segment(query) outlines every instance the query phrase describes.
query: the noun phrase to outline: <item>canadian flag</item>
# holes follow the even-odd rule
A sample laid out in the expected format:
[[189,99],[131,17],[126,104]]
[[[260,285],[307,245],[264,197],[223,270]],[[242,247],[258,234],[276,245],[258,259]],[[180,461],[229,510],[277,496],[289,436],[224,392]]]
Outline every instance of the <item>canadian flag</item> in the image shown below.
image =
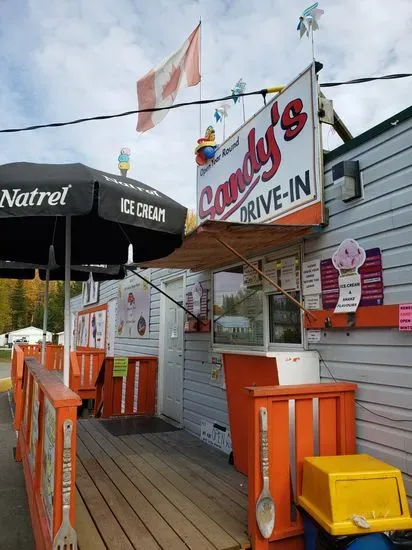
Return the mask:
[[[201,23],[197,27],[179,49],[159,64],[156,68],[149,71],[144,77],[137,81],[137,93],[139,109],[150,109],[162,107],[169,107],[173,104],[179,90],[183,88],[197,85],[200,81],[200,31]],[[144,132],[152,128],[164,119],[169,111],[167,109],[160,111],[138,113],[137,132]]]

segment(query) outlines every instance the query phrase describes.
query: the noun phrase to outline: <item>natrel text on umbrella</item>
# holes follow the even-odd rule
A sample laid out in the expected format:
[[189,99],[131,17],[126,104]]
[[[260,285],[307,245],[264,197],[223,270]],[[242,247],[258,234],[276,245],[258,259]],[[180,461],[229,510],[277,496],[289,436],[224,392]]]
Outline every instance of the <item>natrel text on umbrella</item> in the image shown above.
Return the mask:
[[149,205],[145,203],[137,202],[131,199],[121,198],[121,212],[127,214],[142,218],[161,222],[165,223],[166,219],[166,214],[165,209],[157,207],[153,205]]
[[72,185],[62,186],[61,191],[56,191],[52,192],[48,191],[40,191],[36,186],[35,190],[22,192],[20,188],[10,190],[4,189],[1,190],[0,203],[0,208],[14,207],[41,206],[46,203],[51,206],[65,205],[68,192]]

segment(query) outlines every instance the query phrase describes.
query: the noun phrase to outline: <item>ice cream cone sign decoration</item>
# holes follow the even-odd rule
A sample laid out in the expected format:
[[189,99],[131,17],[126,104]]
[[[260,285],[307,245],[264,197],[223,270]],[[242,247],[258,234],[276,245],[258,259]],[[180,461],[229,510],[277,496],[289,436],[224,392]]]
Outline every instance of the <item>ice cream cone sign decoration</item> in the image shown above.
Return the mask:
[[129,159],[130,159],[131,151],[129,148],[122,148],[120,152],[120,154],[118,158],[118,167],[120,171],[122,176],[127,177],[127,173],[130,168],[130,164]]
[[348,276],[357,274],[360,267],[364,264],[366,257],[365,250],[353,239],[345,239],[340,245],[333,255],[332,258],[332,262],[334,266],[339,272],[340,276]]
[[362,296],[362,279],[359,270],[365,262],[366,258],[366,251],[353,239],[345,239],[332,256],[332,262],[339,275],[338,279],[339,289],[339,299],[334,311],[336,313],[355,313],[360,303]]
[[212,126],[208,126],[206,130],[204,138],[199,138],[197,141],[198,144],[195,149],[196,161],[199,166],[203,165],[209,160],[214,157],[215,153],[217,147],[215,139],[215,131]]

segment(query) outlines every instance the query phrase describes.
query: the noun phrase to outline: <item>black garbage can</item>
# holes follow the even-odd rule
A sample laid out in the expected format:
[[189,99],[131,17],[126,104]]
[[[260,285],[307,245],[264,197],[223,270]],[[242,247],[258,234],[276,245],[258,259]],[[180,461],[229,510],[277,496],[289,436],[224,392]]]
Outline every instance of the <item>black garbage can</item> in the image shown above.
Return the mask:
[[407,531],[397,531],[389,534],[388,537],[392,544],[394,549],[399,549],[397,550],[406,549],[412,549],[412,529]]

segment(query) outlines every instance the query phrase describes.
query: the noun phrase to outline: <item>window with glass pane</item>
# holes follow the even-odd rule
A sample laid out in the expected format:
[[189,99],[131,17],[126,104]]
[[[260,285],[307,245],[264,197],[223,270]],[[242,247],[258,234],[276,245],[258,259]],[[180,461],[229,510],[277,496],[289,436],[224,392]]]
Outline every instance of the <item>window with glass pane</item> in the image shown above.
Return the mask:
[[[282,294],[273,294],[268,297],[269,301],[269,331],[271,343],[294,344],[301,344],[302,340],[301,327],[301,315],[300,308]],[[288,291],[289,294],[300,302],[300,291]]]
[[263,333],[263,293],[260,281],[251,281],[250,276],[246,278],[243,266],[238,266],[215,273],[213,277],[214,319],[214,343],[225,345],[263,346],[264,342]]

